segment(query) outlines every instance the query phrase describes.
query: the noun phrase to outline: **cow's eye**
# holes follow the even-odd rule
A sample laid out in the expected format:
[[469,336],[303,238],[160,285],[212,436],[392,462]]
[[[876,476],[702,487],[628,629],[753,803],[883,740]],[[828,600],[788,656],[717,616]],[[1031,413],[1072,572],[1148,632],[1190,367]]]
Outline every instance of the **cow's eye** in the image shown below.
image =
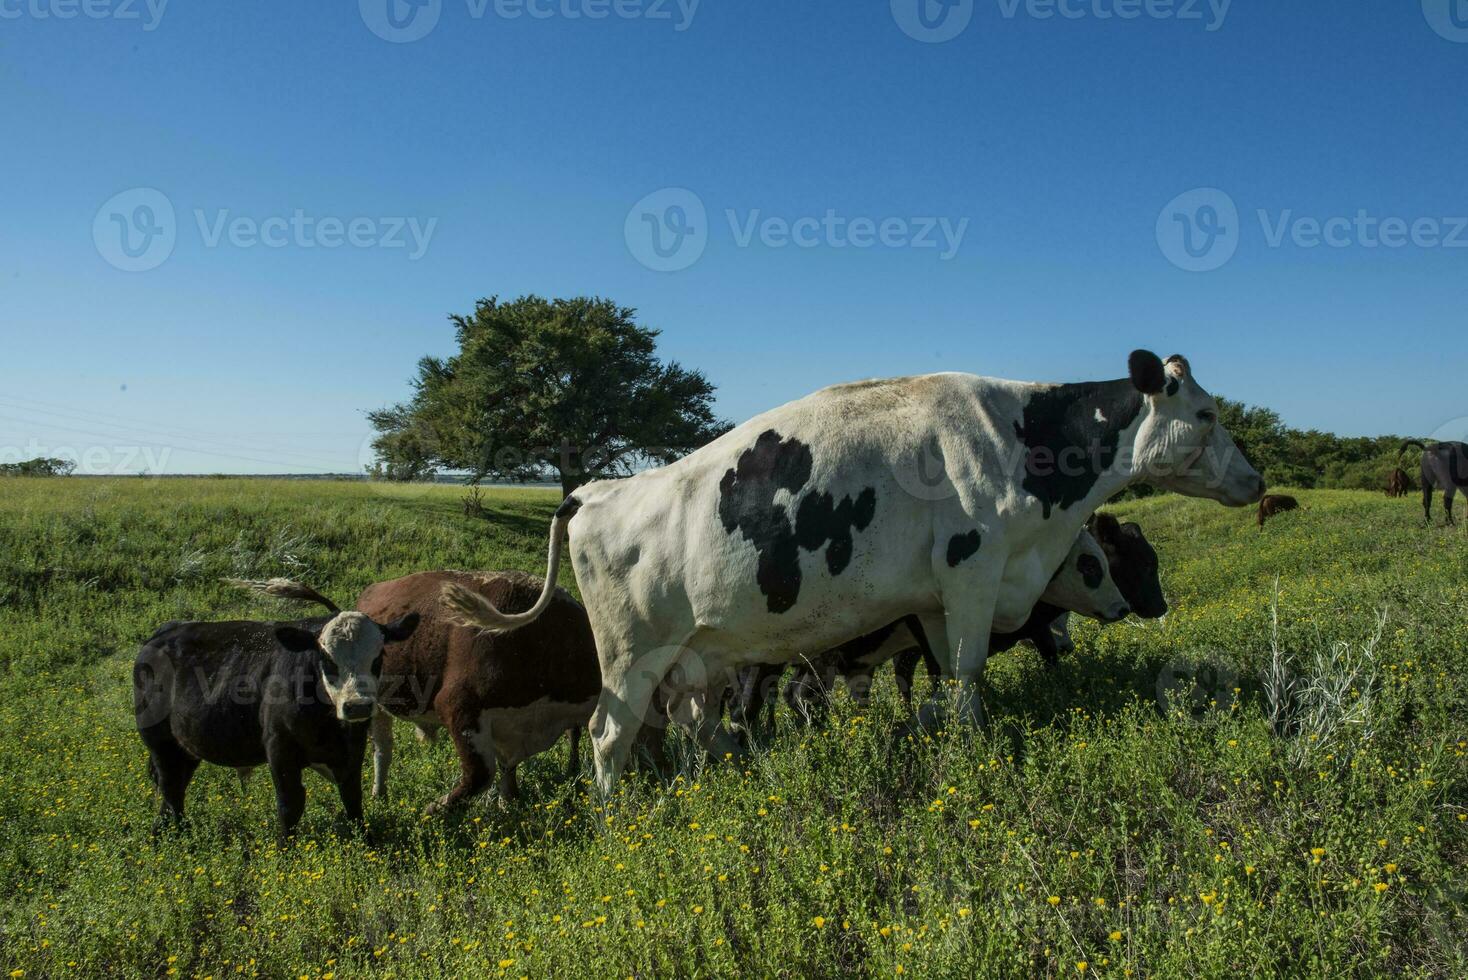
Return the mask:
[[1200,421],[1210,424],[1217,421],[1217,412],[1205,409],[1198,412],[1197,416]]

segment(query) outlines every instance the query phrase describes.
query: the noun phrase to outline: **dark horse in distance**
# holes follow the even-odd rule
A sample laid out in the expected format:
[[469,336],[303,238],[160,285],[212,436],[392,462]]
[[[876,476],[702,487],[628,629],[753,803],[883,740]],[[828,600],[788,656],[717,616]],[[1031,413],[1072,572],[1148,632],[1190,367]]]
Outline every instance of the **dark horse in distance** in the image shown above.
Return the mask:
[[1425,521],[1431,522],[1431,498],[1434,490],[1441,490],[1447,525],[1455,524],[1452,509],[1453,499],[1460,488],[1468,492],[1468,444],[1450,441],[1425,444],[1416,440],[1407,440],[1402,446],[1399,455],[1412,445],[1422,450],[1421,465],[1421,483]]

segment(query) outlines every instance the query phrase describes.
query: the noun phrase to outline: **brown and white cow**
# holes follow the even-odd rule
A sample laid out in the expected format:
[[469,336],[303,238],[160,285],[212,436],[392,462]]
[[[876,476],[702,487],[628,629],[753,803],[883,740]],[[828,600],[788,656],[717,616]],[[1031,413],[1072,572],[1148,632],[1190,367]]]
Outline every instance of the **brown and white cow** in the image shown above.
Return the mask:
[[[374,797],[385,797],[393,745],[392,718],[413,722],[424,736],[447,728],[460,762],[460,778],[450,791],[427,808],[434,814],[482,792],[497,776],[501,798],[518,797],[517,764],[552,747],[562,734],[571,733],[570,776],[577,770],[577,738],[591,717],[602,685],[592,631],[584,607],[563,589],[555,588],[544,615],[530,628],[498,636],[464,624],[441,598],[449,585],[492,602],[498,607],[528,609],[542,595],[543,580],[521,572],[428,571],[374,584],[360,594],[357,609],[371,618],[416,615],[420,625],[407,640],[385,646],[372,727]],[[318,595],[281,579],[252,586],[275,597],[322,601]]]

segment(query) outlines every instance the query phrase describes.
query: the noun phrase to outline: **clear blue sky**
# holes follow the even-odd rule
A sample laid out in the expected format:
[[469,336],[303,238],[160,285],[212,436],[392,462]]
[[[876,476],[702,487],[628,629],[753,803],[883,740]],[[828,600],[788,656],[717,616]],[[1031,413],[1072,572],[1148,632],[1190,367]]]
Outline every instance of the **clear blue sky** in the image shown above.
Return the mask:
[[[618,16],[612,0],[535,0],[550,17],[500,17],[492,0],[432,0],[438,20],[420,40],[389,44],[383,0],[166,5],[158,19],[143,0],[91,0],[93,17],[75,0],[0,0],[0,58],[4,236],[0,236],[0,447],[93,450],[93,469],[142,469],[145,446],[173,472],[356,471],[368,431],[363,412],[404,398],[418,357],[451,352],[448,316],[488,294],[601,294],[633,307],[662,334],[663,354],[704,370],[719,387],[719,412],[736,421],[837,380],[949,369],[1039,381],[1120,377],[1130,348],[1187,353],[1206,387],[1279,410],[1290,424],[1356,434],[1428,434],[1468,412],[1468,247],[1447,248],[1431,235],[1467,246],[1468,191],[1464,87],[1468,65],[1468,0],[1364,2],[1234,0],[1224,17],[1200,0],[1198,17],[1107,18],[1119,0],[1068,0],[1069,18],[1001,0],[927,13],[939,32],[972,17],[954,39],[928,44],[909,36],[916,0],[701,0],[694,12],[656,0],[655,16]],[[750,218],[822,219],[828,211],[917,235],[926,217],[968,222],[959,248],[846,247],[822,229],[811,248],[739,241]],[[687,188],[706,209],[706,249],[687,269],[660,273],[638,262],[636,203],[662,188]],[[221,220],[290,218],[298,209],[308,220],[368,218],[361,240],[372,243],[399,217],[433,229],[426,248],[340,247],[289,231],[281,248],[209,240]],[[172,252],[151,271],[121,271],[117,235],[161,228],[121,192],[158,190],[174,210]],[[1232,259],[1209,272],[1183,271],[1174,234],[1190,221],[1223,224]],[[1425,224],[1418,244],[1369,248],[1357,214]],[[1163,214],[1170,201],[1197,188],[1220,188],[1240,219],[1196,210]],[[1344,247],[1301,247],[1299,218],[1352,220],[1333,232]],[[408,32],[428,23],[394,0]],[[655,0],[615,0],[644,15]]]

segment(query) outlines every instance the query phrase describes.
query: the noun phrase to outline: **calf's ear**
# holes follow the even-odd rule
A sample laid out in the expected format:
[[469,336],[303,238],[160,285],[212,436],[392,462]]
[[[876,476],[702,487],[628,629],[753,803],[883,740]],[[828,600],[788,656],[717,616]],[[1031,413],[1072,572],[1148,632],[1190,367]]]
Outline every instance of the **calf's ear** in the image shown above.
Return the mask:
[[1155,395],[1162,392],[1166,384],[1166,379],[1162,362],[1156,354],[1147,350],[1139,349],[1132,352],[1129,358],[1129,377],[1137,391],[1147,395]]
[[320,651],[317,635],[307,630],[292,626],[282,626],[275,629],[275,637],[282,647],[291,652],[299,652]]
[[420,616],[416,611],[407,614],[392,622],[381,627],[386,642],[400,642],[410,637],[416,629],[420,621]]
[[1104,543],[1111,540],[1115,540],[1121,533],[1121,527],[1117,519],[1110,514],[1098,511],[1094,513],[1088,522],[1088,528],[1098,541]]

